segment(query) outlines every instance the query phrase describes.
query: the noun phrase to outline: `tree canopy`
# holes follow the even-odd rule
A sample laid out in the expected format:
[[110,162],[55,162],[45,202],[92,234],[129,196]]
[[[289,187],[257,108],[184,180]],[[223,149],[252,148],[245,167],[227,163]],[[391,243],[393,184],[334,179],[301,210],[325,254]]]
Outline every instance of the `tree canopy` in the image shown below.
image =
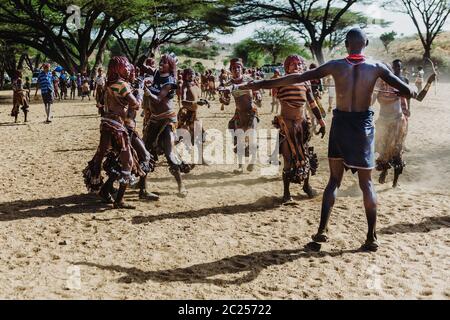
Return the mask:
[[210,33],[229,33],[233,31],[233,25],[228,19],[227,7],[216,2],[214,4],[203,1],[182,1],[174,2],[169,6],[154,7],[152,11],[147,11],[133,17],[118,27],[114,34],[121,52],[126,56],[134,63],[138,60],[139,56],[143,54],[147,55],[151,51],[161,45],[168,44],[184,44],[193,40],[209,40]]
[[418,0],[396,0],[392,1],[386,1],[385,6],[392,9],[408,14],[416,28],[421,42],[424,49],[423,59],[426,60],[431,58],[432,48],[433,43],[436,38],[442,31],[450,13],[450,2],[447,0],[432,0],[428,1]]
[[[159,36],[159,43],[169,42],[184,41],[188,39],[205,37],[211,30],[226,32],[232,30],[226,24],[226,9],[221,0],[177,0],[165,1],[143,0],[72,0],[69,6],[65,0],[10,0],[0,2],[0,39],[8,40],[37,49],[50,59],[72,72],[81,72],[88,71],[93,68],[89,63],[91,58],[95,55],[94,68],[102,63],[103,55],[109,40],[115,36],[124,54],[129,56],[130,60],[135,61],[137,56],[144,51],[141,47],[144,38],[153,31],[153,41]],[[72,22],[74,15],[79,15],[79,26],[74,26]],[[80,8],[77,13],[73,8]],[[150,47],[155,45],[150,40]]]
[[279,28],[275,29],[264,29],[258,30],[249,38],[242,41],[235,45],[233,55],[242,59],[244,63],[250,67],[260,67],[265,64],[279,64],[283,62],[285,57],[292,54],[298,54],[307,58],[310,58],[305,49],[300,46],[298,40],[290,34],[288,30]]
[[389,45],[395,40],[395,36],[398,34],[394,31],[389,32],[383,33],[380,37],[381,42],[382,40],[383,45],[385,48],[386,52],[389,52]]
[[[355,0],[345,0],[341,1],[331,0],[322,1],[312,0],[305,0],[301,1],[293,0],[248,0],[246,1],[240,1],[233,6],[233,20],[237,24],[241,25],[259,21],[263,21],[277,23],[282,23],[297,31],[304,37],[308,39],[308,43],[311,51],[317,60],[322,64],[325,60],[323,50],[326,40],[341,27],[340,23],[343,16],[357,1]],[[364,3],[368,1],[358,1]]]
[[37,49],[48,57],[68,70],[76,72],[86,71],[89,58],[97,51],[97,61],[105,48],[107,41],[117,27],[132,16],[143,10],[152,3],[152,1],[138,0],[127,0],[127,10],[123,10],[124,1],[120,0],[75,0],[70,3],[80,8],[79,14],[80,24],[79,28],[75,27],[70,23],[74,16],[74,12],[68,10],[67,2],[60,0],[10,0],[0,2],[0,38],[13,41]]

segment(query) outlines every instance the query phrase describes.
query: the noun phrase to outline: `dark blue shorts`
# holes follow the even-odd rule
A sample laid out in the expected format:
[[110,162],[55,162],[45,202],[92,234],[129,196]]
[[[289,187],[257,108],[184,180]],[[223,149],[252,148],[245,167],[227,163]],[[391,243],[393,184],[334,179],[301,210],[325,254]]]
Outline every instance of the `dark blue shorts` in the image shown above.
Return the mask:
[[42,93],[42,96],[44,104],[52,104],[53,102],[53,92],[45,92],[47,93]]
[[370,170],[375,168],[375,161],[374,157],[375,149],[375,139],[374,112],[371,110],[364,112],[344,112],[334,109],[330,133],[328,155],[329,159],[334,160],[342,160],[345,166],[353,170],[362,169]]

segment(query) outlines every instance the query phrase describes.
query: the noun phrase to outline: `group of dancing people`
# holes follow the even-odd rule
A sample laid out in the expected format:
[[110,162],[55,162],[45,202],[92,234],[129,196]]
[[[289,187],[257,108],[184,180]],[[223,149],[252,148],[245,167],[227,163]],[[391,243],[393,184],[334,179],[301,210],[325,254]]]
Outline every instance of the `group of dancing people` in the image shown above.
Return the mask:
[[[186,129],[194,140],[194,127],[199,106],[209,106],[208,100],[201,98],[201,90],[192,69],[184,69],[180,80],[176,80],[176,57],[164,53],[157,69],[154,59],[150,58],[138,66],[133,66],[125,57],[113,57],[109,63],[105,86],[102,92],[97,93],[98,100],[97,105],[101,116],[100,143],[96,153],[84,171],[85,182],[90,191],[97,191],[103,200],[109,203],[113,203],[115,208],[135,208],[124,202],[124,193],[129,184],[138,184],[140,189],[139,198],[154,200],[159,199],[157,195],[147,191],[146,183],[148,174],[153,170],[158,156],[164,154],[169,165],[169,170],[177,182],[179,195],[183,197],[187,194],[182,178],[182,173],[188,173],[194,165],[185,163],[178,153],[175,146],[178,140],[175,129]],[[311,137],[309,120],[305,115],[304,107],[307,102],[321,126],[320,133],[325,136],[325,122],[316,105],[311,89],[307,83],[280,88],[278,96],[282,104],[281,113],[275,118],[274,123],[280,130],[280,148],[284,158],[283,180],[285,183],[284,202],[292,201],[289,191],[290,182],[304,183],[304,190],[311,198],[315,195],[309,183],[310,174],[315,174],[318,165],[317,156],[308,145]],[[244,65],[241,59],[232,59],[230,63],[230,78],[223,81],[220,86],[221,100],[225,105],[229,105],[233,97],[236,107],[235,113],[229,122],[228,129],[233,131],[255,129],[258,124],[258,108],[255,104],[254,91],[236,89],[237,86],[253,82],[254,78],[244,74]],[[305,64],[304,58],[294,55],[286,59],[285,66],[288,74],[302,72]],[[238,152],[239,142],[237,137],[234,141],[234,149],[238,156],[239,165],[234,173],[243,173],[243,157],[249,156],[248,152]],[[142,138],[136,129],[136,116],[142,105],[144,122]],[[173,101],[177,91],[181,91],[181,107],[177,115]],[[101,173],[102,165],[108,176],[107,182],[103,182]],[[247,167],[248,171],[254,171],[255,159]],[[119,189],[115,190],[113,186],[115,181],[119,181]],[[254,141],[250,139],[247,148],[251,148]],[[203,136],[199,142],[203,144]]]
[[[247,72],[240,58],[231,59],[229,72],[222,70],[219,79],[219,85],[214,91],[219,93],[222,109],[234,100],[235,112],[228,125],[230,131],[256,129],[259,123],[258,110],[261,90],[268,89],[280,108],[272,123],[279,131],[279,151],[283,159],[283,203],[293,202],[290,190],[290,184],[300,184],[308,197],[312,198],[317,194],[311,186],[310,180],[318,170],[318,157],[311,142],[313,135],[319,135],[323,139],[326,133],[325,112],[320,100],[323,89],[321,79],[326,78],[324,87],[334,88],[336,101],[329,137],[328,150],[330,177],[323,195],[320,224],[317,234],[312,237],[315,245],[328,241],[328,222],[345,170],[350,170],[358,176],[368,223],[367,239],[361,248],[375,252],[379,246],[376,233],[377,199],[371,173],[375,169],[380,171],[379,183],[385,183],[389,168],[394,168],[394,188],[405,165],[402,156],[407,132],[410,103],[411,99],[423,100],[437,75],[431,75],[423,89],[418,93],[407,84],[407,80],[402,74],[402,62],[396,59],[391,66],[367,58],[363,52],[369,41],[361,29],[352,29],[346,36],[346,46],[349,54],[345,59],[333,60],[320,66],[312,65],[308,68],[304,59],[297,55],[288,56],[284,62],[285,77],[278,71],[268,81],[256,70]],[[138,185],[141,200],[159,200],[158,195],[148,191],[147,182],[161,155],[165,156],[171,173],[177,182],[179,197],[187,197],[187,191],[181,175],[191,171],[195,165],[184,162],[175,145],[180,142],[176,129],[185,129],[191,134],[192,142],[204,143],[204,134],[195,142],[194,126],[198,118],[198,107],[210,105],[208,99],[214,99],[208,88],[215,79],[210,72],[200,77],[190,68],[177,72],[177,58],[172,54],[163,54],[157,66],[154,56],[142,58],[135,67],[125,57],[117,56],[110,58],[106,76],[100,67],[97,74],[95,96],[101,120],[99,145],[94,156],[83,171],[84,181],[90,192],[97,192],[104,202],[113,204],[114,208],[131,209],[136,208],[123,200],[128,185]],[[238,152],[241,142],[234,136],[234,149],[239,160],[236,175],[244,172],[244,157],[255,157],[246,149],[255,150],[256,138],[244,142],[246,152]],[[376,139],[373,104],[377,99],[380,105],[380,115],[376,125]],[[137,129],[136,118],[141,108],[144,119],[142,134]],[[21,82],[17,82],[13,100],[21,102],[20,90]],[[41,86],[44,102],[50,100],[47,88]],[[253,172],[255,166],[255,159],[251,159],[246,169]],[[174,99],[177,95],[180,106],[179,111],[175,111]],[[49,65],[44,65],[44,76],[48,75]],[[107,173],[107,180],[103,180],[102,169]],[[379,152],[379,158],[375,161],[375,151]],[[118,181],[118,190],[113,186]]]

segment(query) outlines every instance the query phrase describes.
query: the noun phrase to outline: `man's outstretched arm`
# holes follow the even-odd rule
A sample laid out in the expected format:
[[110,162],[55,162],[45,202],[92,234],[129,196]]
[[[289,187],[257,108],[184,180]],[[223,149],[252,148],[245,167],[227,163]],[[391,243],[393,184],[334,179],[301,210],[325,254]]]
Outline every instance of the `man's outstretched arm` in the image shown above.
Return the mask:
[[417,97],[417,92],[409,86],[399,78],[385,66],[382,64],[378,65],[381,69],[381,73],[380,78],[390,85],[392,87],[398,90],[399,95],[408,99]]
[[293,74],[285,76],[280,78],[268,80],[261,80],[252,82],[239,87],[239,89],[246,90],[251,90],[268,89],[286,86],[294,84],[301,83],[311,80],[315,79],[319,79],[331,74],[331,68],[332,62],[323,65],[318,68],[308,71],[302,74]]
[[436,74],[433,74],[428,78],[426,86],[423,89],[418,95],[416,99],[417,100],[421,103],[426,96],[433,82],[436,81]]

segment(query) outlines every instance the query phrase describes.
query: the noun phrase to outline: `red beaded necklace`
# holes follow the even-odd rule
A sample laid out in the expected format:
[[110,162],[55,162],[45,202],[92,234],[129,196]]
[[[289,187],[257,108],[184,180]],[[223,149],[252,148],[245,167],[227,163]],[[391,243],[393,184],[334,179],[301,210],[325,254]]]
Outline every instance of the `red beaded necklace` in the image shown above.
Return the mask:
[[[366,59],[365,55],[361,54],[350,54],[350,55],[345,58],[345,59],[349,64],[354,65],[359,65],[365,62],[366,60]],[[355,61],[357,62],[354,62]]]

